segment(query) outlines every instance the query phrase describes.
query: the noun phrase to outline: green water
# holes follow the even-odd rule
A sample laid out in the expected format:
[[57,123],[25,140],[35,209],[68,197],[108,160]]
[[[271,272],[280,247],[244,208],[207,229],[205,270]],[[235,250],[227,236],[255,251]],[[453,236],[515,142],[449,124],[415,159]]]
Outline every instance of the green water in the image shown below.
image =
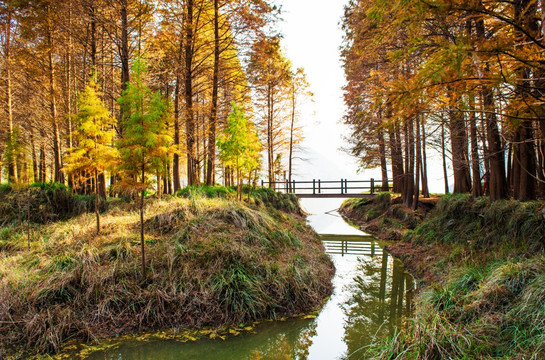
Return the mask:
[[229,336],[225,339],[206,339],[185,343],[161,340],[145,342],[127,341],[112,349],[93,353],[87,358],[96,360],[195,359],[365,359],[365,348],[375,340],[392,335],[395,329],[401,325],[403,316],[411,312],[412,296],[414,289],[413,279],[405,271],[401,263],[394,259],[371,238],[350,227],[335,213],[322,213],[308,217],[309,221],[319,233],[326,234],[322,239],[336,267],[336,274],[333,280],[334,292],[315,319],[295,319],[266,322],[256,326],[251,332],[244,332],[237,336]]

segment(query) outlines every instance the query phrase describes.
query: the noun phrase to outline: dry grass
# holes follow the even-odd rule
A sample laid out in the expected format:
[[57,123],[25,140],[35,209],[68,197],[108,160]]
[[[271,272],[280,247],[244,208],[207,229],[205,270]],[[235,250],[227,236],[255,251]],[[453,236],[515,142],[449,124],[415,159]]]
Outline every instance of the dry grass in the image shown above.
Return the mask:
[[263,204],[250,206],[229,200],[192,197],[188,199],[174,198],[152,201],[146,205],[146,249],[148,273],[144,282],[141,276],[137,210],[130,204],[117,204],[103,214],[101,236],[95,236],[94,215],[86,214],[61,222],[33,227],[32,249],[27,250],[23,229],[14,224],[6,228],[3,241],[11,246],[0,247],[0,347],[10,351],[55,352],[69,339],[90,340],[124,333],[151,329],[214,326],[296,314],[315,309],[331,291],[332,265],[315,233],[305,225],[304,218],[296,212],[288,214]]

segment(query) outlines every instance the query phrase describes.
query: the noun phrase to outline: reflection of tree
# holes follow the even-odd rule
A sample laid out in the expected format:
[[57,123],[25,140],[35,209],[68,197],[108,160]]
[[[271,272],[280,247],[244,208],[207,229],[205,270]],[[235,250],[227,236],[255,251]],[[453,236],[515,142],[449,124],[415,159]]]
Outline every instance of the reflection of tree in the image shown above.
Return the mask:
[[[411,308],[409,302],[412,298],[411,290],[414,286],[413,280],[404,270],[400,262],[396,260],[390,260],[390,267],[388,253],[383,252],[382,257],[370,258],[359,258],[360,263],[357,270],[358,275],[354,279],[351,298],[345,303],[344,308],[347,319],[345,327],[345,341],[348,347],[348,354],[356,353],[350,358],[365,358],[365,352],[363,348],[375,341],[373,339],[384,338],[392,334],[395,329],[400,326],[402,316],[408,313]],[[406,295],[404,289],[408,290]]]
[[318,334],[316,330],[317,326],[317,322],[315,321],[309,325],[309,327],[302,331],[297,344],[295,352],[296,356],[295,358],[301,360],[306,360],[309,355],[309,348],[313,343],[312,338]]
[[309,325],[296,331],[288,331],[275,334],[273,337],[268,337],[266,343],[262,344],[259,348],[252,351],[249,357],[250,360],[290,360],[294,359],[307,360],[309,353],[309,349],[313,342],[312,339],[316,334],[316,329],[317,325],[316,321],[312,321]]

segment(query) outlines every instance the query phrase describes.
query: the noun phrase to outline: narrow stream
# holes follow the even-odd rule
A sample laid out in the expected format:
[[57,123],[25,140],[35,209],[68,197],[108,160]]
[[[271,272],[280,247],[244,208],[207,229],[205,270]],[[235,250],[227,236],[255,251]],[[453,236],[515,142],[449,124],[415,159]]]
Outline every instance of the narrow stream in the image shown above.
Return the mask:
[[322,237],[323,242],[335,265],[334,292],[316,318],[265,322],[255,327],[253,331],[222,339],[206,339],[185,343],[161,340],[149,342],[128,341],[108,350],[93,353],[87,358],[92,360],[197,359],[248,359],[252,360],[263,359],[364,359],[364,349],[376,339],[389,336],[401,325],[402,317],[411,311],[414,283],[412,277],[408,275],[399,261],[394,259],[371,237],[348,225],[334,209],[339,207],[341,201],[318,199],[304,199],[303,205],[310,214],[309,222]]

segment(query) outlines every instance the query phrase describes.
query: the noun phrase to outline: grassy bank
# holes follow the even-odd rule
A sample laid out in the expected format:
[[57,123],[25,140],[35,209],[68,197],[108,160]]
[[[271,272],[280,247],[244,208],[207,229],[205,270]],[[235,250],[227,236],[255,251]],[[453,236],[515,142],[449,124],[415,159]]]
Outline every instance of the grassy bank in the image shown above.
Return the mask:
[[375,346],[367,356],[383,359],[540,359],[545,357],[545,259],[543,252],[545,245],[545,216],[542,203],[532,202],[503,201],[490,203],[487,198],[474,199],[467,195],[441,197],[434,209],[411,230],[405,230],[403,242],[389,247],[393,254],[403,259],[424,284],[415,302],[416,313],[408,326],[386,342]]
[[0,232],[0,238],[3,245],[0,249],[0,348],[12,356],[24,356],[25,352],[56,352],[69,340],[90,341],[119,334],[157,329],[195,328],[247,322],[259,319],[293,315],[316,309],[331,291],[331,279],[334,269],[315,233],[308,227],[295,199],[260,189],[248,204],[229,200],[230,196],[208,198],[192,191],[185,197],[173,197],[162,200],[150,200],[146,205],[146,250],[148,269],[146,280],[142,280],[140,263],[138,210],[130,203],[118,202],[110,205],[102,214],[102,231],[100,237],[95,235],[94,215],[85,213],[64,220],[32,225],[32,247],[27,250],[26,225],[18,221],[6,221]]

